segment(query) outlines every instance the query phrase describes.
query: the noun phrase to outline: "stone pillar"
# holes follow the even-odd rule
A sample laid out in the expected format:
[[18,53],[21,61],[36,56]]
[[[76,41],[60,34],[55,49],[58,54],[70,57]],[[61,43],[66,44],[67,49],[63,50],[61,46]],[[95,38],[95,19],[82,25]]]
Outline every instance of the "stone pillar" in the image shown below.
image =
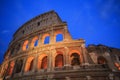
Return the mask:
[[55,59],[54,56],[56,52],[55,48],[54,50],[53,48],[51,51],[51,69],[53,72],[55,65],[54,67],[55,63]]
[[111,58],[110,53],[106,52],[102,55],[106,58],[107,62],[107,63],[110,69],[112,69],[112,71],[118,70],[117,69],[117,68],[114,64],[112,57]]
[[68,41],[68,40],[72,39],[72,38],[67,28],[67,26],[65,26],[64,31],[64,41]]
[[52,63],[52,58],[51,53],[52,55],[51,51],[49,51],[48,56],[48,66],[47,70],[48,72],[51,71]]
[[33,42],[32,44],[32,39],[33,38],[29,39],[28,45],[28,49],[32,49],[33,47],[32,46]]
[[87,52],[85,47],[85,43],[84,45],[83,43],[81,47],[83,56],[83,61],[82,65],[89,65]]
[[52,30],[50,34],[50,44],[56,43],[55,42],[55,38],[56,40],[55,36],[56,37],[54,34],[54,31]]
[[64,60],[65,58],[65,62],[64,66],[70,66],[69,59],[69,50],[66,46],[65,48],[65,56]]
[[24,58],[23,63],[23,65],[21,71],[21,75],[24,75],[22,74],[26,71],[24,71],[27,59],[28,58]]
[[42,35],[39,35],[38,40],[38,46],[41,46],[42,44]]
[[16,72],[16,69],[17,65],[16,67],[17,61],[18,60],[14,61],[14,65],[11,76],[12,78]]
[[34,57],[33,69],[32,71],[35,72],[37,71],[37,65],[36,67],[37,63],[38,57],[36,53]]
[[8,66],[6,70],[4,75],[3,76],[3,80],[6,80],[5,78],[6,78],[7,75],[8,77],[8,72],[10,64],[10,62],[8,62]]

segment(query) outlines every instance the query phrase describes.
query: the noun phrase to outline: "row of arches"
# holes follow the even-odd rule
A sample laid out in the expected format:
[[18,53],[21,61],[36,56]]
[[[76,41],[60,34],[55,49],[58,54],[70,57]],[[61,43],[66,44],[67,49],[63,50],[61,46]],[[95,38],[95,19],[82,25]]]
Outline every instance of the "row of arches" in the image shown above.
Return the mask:
[[[37,63],[35,64],[36,57],[32,56],[28,57],[27,60],[23,59],[20,59],[19,61],[19,59],[15,61],[11,61],[9,64],[8,68],[6,69],[7,71],[7,75],[11,75],[13,72],[16,73],[20,73],[21,71],[28,72],[33,70],[35,66],[37,69],[37,70],[46,69],[48,68],[49,63],[49,59],[50,59],[48,55],[44,53],[44,54],[39,55],[37,59]],[[65,63],[64,64],[65,59],[64,54],[62,52],[58,52],[54,57],[53,62],[54,66],[52,67],[56,67],[61,68],[63,67]],[[70,57],[69,55],[70,59],[70,64],[73,66],[82,64],[81,63],[81,61],[79,53],[71,53]]]
[[[14,54],[18,53],[20,51],[25,51],[29,49],[32,49],[38,46],[39,44],[39,46],[42,45],[52,43],[60,42],[64,40],[66,38],[70,38],[71,40],[70,34],[68,32],[61,28],[62,29],[52,30],[53,31],[50,30],[49,32],[43,33],[39,35],[37,35],[28,39],[26,39],[22,42],[17,42],[17,43],[10,46],[10,47],[6,53],[7,54],[8,54],[9,51],[10,53],[10,55],[6,55],[5,56],[5,60],[9,59],[7,58],[13,55]],[[14,43],[14,42],[15,41],[11,42]]]
[[[37,36],[35,36],[30,43],[29,40],[25,40],[23,44],[22,49],[24,51],[28,49],[29,47],[29,42],[31,45],[30,44],[31,48],[38,46],[39,41],[39,37]],[[42,40],[42,44],[49,44],[50,42],[50,34],[46,34],[44,35],[43,36],[41,42]],[[63,34],[59,33],[61,34],[57,34],[56,37],[56,42],[64,41],[63,40]]]
[[[29,40],[25,40],[22,44],[22,50],[24,51],[28,49],[30,46],[32,48],[37,47],[39,43],[41,43],[39,40],[39,36],[34,36],[36,37],[33,37],[31,41]],[[11,48],[13,49],[8,50],[6,53],[5,59],[8,59],[10,55],[11,55],[18,52],[21,48],[21,43],[17,44],[16,45]],[[49,44],[50,42],[50,34],[45,34],[44,36],[43,34],[42,40],[42,44]],[[61,33],[59,34],[57,34],[56,37],[56,42],[60,42],[63,41],[63,34]]]
[[[35,64],[36,65],[38,70],[43,69],[47,69],[48,68],[49,58],[47,54],[43,54],[38,57],[37,65]],[[65,61],[63,53],[57,53],[57,54],[53,60],[54,60],[53,64],[54,62],[54,67],[57,67],[62,68],[64,65],[64,61]],[[77,53],[72,53],[70,57],[70,64],[73,66],[82,64],[81,63],[80,55]],[[34,61],[35,60],[33,56],[32,56],[28,58],[26,62],[25,68],[25,72],[31,71],[33,69]]]
[[[5,67],[6,72],[7,70],[7,75],[11,75],[13,72],[16,73],[20,73],[21,71],[26,72],[27,72],[31,71],[35,69],[40,70],[44,70],[49,68],[48,65],[50,64],[49,61],[51,59],[52,59],[53,68],[57,67],[58,68],[62,68],[65,64],[65,59],[66,61],[65,55],[61,52],[60,51],[58,52],[51,58],[48,56],[48,54],[44,53],[39,55],[38,57],[32,56],[31,56],[26,59],[22,58],[24,59],[19,59],[15,61],[11,61],[9,64],[8,68]],[[69,54],[69,61],[68,61],[71,66],[75,66],[79,65],[83,63],[83,55],[82,57],[81,53],[77,53],[77,51],[75,52],[73,52]],[[97,58],[98,64],[107,64],[107,60],[102,56],[100,56]],[[5,74],[5,72],[4,72],[1,74]]]

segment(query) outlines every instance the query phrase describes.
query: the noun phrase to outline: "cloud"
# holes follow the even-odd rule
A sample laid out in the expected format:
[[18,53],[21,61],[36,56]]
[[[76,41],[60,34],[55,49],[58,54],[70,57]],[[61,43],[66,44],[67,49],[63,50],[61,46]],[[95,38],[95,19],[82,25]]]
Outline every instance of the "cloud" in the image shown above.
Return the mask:
[[113,11],[114,3],[113,5],[114,1],[115,0],[108,0],[110,1],[103,2],[101,8],[101,13],[100,11],[101,17],[101,18],[106,19],[110,17],[110,15]]
[[5,34],[11,32],[8,30],[4,30],[0,32],[3,34]]

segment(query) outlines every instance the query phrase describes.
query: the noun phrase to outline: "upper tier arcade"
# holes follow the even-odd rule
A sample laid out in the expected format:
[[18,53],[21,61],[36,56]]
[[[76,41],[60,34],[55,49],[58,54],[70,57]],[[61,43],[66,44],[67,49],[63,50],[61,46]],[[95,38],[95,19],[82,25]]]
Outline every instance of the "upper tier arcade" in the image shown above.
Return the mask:
[[13,37],[14,42],[15,41],[21,38],[27,36],[25,35],[29,35],[33,33],[38,31],[45,32],[47,27],[48,28],[50,29],[51,27],[52,26],[66,24],[63,22],[62,21],[55,11],[50,11],[48,12],[47,12],[36,17],[27,22],[18,29],[15,33]]
[[[65,46],[69,43],[75,43],[73,42],[80,43],[80,45],[84,44],[86,42],[82,39],[77,40],[73,40],[69,32],[67,27],[67,23],[62,21],[58,15],[55,11],[51,11],[47,12],[36,17],[27,22],[17,30],[13,36],[13,39],[10,44],[8,49],[5,54],[5,58],[4,60],[8,59],[8,57],[12,56],[21,55],[21,53],[22,53],[27,49],[28,51],[34,49],[32,48],[37,49],[35,45],[38,44],[37,48],[42,47],[46,46],[46,45],[45,41],[46,43],[47,38],[49,38],[48,43],[49,46],[57,45],[59,44],[55,44],[61,42],[62,46]],[[62,40],[57,42],[57,40],[60,35],[62,39]],[[65,44],[66,42],[66,45]]]

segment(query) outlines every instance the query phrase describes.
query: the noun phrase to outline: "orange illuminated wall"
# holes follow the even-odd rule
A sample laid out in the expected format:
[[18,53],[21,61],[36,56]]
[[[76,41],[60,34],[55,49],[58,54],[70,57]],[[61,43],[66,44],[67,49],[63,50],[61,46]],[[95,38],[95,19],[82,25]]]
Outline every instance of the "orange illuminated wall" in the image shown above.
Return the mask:
[[15,63],[14,62],[13,60],[12,63],[11,61],[9,67],[8,71],[8,75],[11,75],[13,71]]
[[47,56],[45,56],[42,60],[41,65],[41,69],[47,69]]
[[37,68],[40,69],[46,69],[48,65],[47,61],[48,63],[47,59],[47,55],[45,54],[41,54],[38,58]]
[[63,55],[62,54],[58,54],[55,59],[55,67],[62,67],[63,65]]
[[29,57],[26,62],[25,71],[26,72],[31,71],[33,67],[33,65],[34,57]]
[[[38,36],[36,36],[32,39],[32,42],[31,42],[31,47],[34,47],[35,46],[35,42],[38,40]],[[37,45],[36,46],[37,46]]]
[[27,40],[25,41],[24,41],[22,49],[23,49],[24,52],[28,47],[28,40]]

